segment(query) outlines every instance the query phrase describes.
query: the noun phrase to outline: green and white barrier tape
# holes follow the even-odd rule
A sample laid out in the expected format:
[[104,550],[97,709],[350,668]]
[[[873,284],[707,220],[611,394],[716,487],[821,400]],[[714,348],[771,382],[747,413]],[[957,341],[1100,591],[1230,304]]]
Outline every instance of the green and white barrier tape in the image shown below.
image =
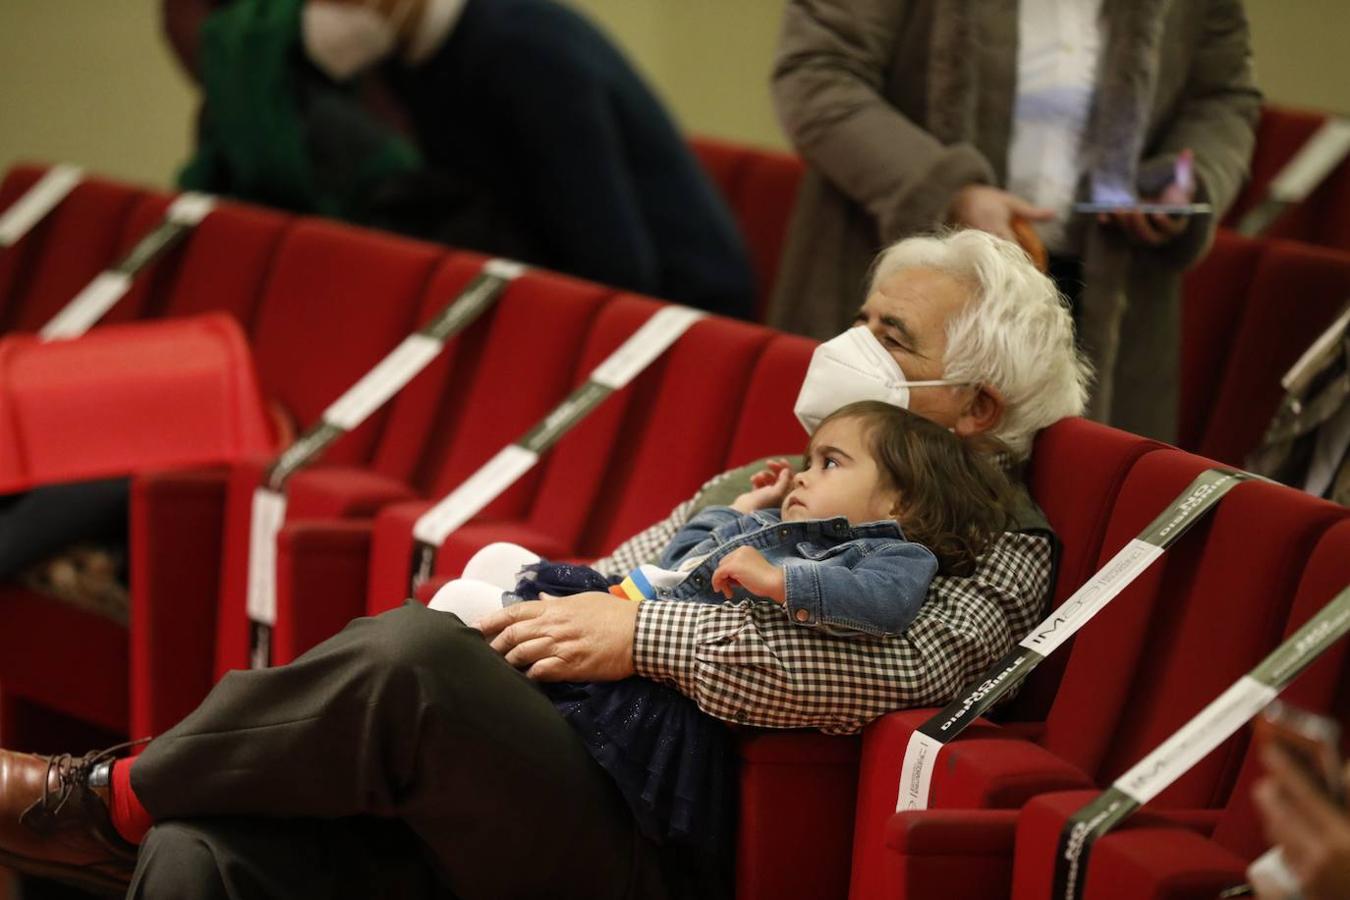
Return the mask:
[[67,164],[59,164],[52,167],[40,178],[0,216],[0,248],[7,248],[15,244],[59,205],[64,198],[83,180],[84,173],[81,168]]
[[924,809],[928,806],[933,772],[939,752],[1025,678],[1042,661],[1092,619],[1239,483],[1255,477],[1245,472],[1211,469],[1202,472],[1169,506],[1046,619],[1031,630],[1015,649],[996,662],[972,687],[913,732],[906,747],[896,805],[897,811]]
[[484,264],[481,272],[425,325],[405,339],[324,411],[318,422],[299,437],[274,460],[252,498],[247,573],[247,611],[250,621],[250,661],[253,668],[266,668],[271,662],[272,631],[276,620],[276,540],[286,516],[285,485],[294,474],[318,459],[331,444],[358,426],[409,383],[438,356],[448,341],[466,328],[499,299],[510,284],[526,270],[522,264],[502,259],[493,259]]
[[413,528],[414,546],[409,592],[414,593],[418,585],[432,575],[439,547],[452,532],[476,515],[538,462],[540,456],[611,394],[624,387],[707,313],[681,306],[665,306],[656,313],[606,359],[591,372],[587,380],[516,442],[507,445],[458,487],[417,520]]
[[136,275],[184,238],[215,208],[216,198],[204,194],[189,192],[180,195],[171,203],[161,223],[138,242],[120,262],[97,276],[40,330],[39,335],[43,340],[68,339],[82,335],[110,310],[129,289]]
[[1081,897],[1092,845],[1144,804],[1155,797],[1240,728],[1281,692],[1289,683],[1350,630],[1350,586],[1345,587],[1306,624],[1150,754],[1117,779],[1112,786],[1069,818],[1062,830],[1057,851],[1053,898],[1076,900]]

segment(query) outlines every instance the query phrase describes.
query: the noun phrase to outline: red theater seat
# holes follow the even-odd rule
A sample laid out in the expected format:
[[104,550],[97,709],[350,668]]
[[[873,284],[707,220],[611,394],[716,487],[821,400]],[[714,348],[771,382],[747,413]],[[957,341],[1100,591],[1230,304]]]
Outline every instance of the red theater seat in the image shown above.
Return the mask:
[[[1225,219],[1226,224],[1237,225],[1244,214],[1266,197],[1269,184],[1326,121],[1328,116],[1323,112],[1265,106],[1258,126],[1250,180]],[[1350,251],[1350,156],[1341,161],[1305,199],[1285,210],[1267,229],[1263,236],[1295,240]]]
[[[286,234],[269,273],[252,334],[255,361],[264,395],[276,402],[302,427],[314,422],[326,406],[404,336],[412,325],[416,304],[440,254],[429,246],[317,221],[296,223]],[[179,520],[184,514],[171,508],[180,480],[187,505],[200,512],[208,508],[202,473],[154,475],[148,489],[133,488],[132,532],[133,560],[140,562],[132,581],[133,628],[148,627],[151,640],[135,645],[148,654],[172,653],[176,634],[170,621],[203,618],[203,613],[184,614],[179,608],[184,603],[202,603],[214,607],[221,592],[237,591],[241,573],[228,566],[217,572],[221,538],[221,519],[194,518],[192,531],[167,535],[162,521]],[[339,461],[365,461],[372,451],[383,418],[378,415],[329,449],[329,458]],[[217,636],[223,648],[242,646],[247,638],[230,630],[234,622],[226,617]],[[156,684],[137,682],[132,689],[139,702],[146,700]],[[169,537],[169,546],[139,554],[151,537]],[[221,471],[215,497],[222,503],[225,474]],[[138,663],[134,671],[151,671],[150,663]],[[137,508],[137,503],[154,503],[152,508]],[[229,666],[222,654],[220,671]]]
[[736,218],[750,255],[756,285],[755,320],[763,321],[772,295],[788,224],[805,167],[799,158],[792,154],[753,148],[709,138],[696,138],[691,141],[691,148],[712,180],[717,185]]
[[[11,293],[20,287],[16,283],[20,278],[26,261],[35,254],[43,239],[44,229],[43,222],[39,222],[13,246],[0,248],[0,325],[7,321],[7,311]],[[0,184],[0,215],[7,211],[45,174],[48,167],[24,164],[16,166],[9,170]]]
[[134,236],[127,233],[128,218],[143,193],[138,189],[94,178],[85,178],[18,246],[0,254],[0,259],[7,259],[13,253],[19,253],[12,264],[15,270],[9,275],[8,298],[0,309],[0,331],[37,331],[83,289],[90,280],[116,261],[118,254]]
[[[1251,790],[1262,769],[1253,748],[1247,748],[1236,784],[1212,830],[1183,826],[1196,816],[1148,806],[1093,846],[1085,883],[1085,900],[1173,900],[1177,898],[1212,898],[1222,889],[1242,882],[1245,866],[1268,846],[1251,800]],[[1029,900],[1049,895],[1058,836],[1068,816],[1095,797],[1093,791],[1050,795],[1034,799],[1022,813],[1017,829],[1013,897]],[[1350,521],[1342,521],[1328,529],[1307,562],[1282,637],[1289,637],[1350,582]],[[1288,687],[1281,698],[1300,707],[1337,714],[1345,725],[1350,708],[1350,644],[1343,638]],[[1245,743],[1245,733],[1236,743]]]
[[1222,387],[1234,339],[1247,309],[1252,281],[1268,242],[1242,236],[1233,231],[1219,230],[1208,253],[1196,267],[1186,273],[1183,284],[1181,363],[1177,442],[1182,449],[1197,451],[1211,417],[1216,396]]
[[[1344,510],[1283,487],[1262,483],[1240,484],[1216,510],[1106,608],[1078,634],[1043,734],[1033,743],[1000,737],[988,729],[957,739],[944,750],[934,774],[931,806],[944,810],[1017,807],[1035,793],[1091,782],[1103,786],[1201,709],[1273,647],[1304,561],[1328,525],[1345,517]],[[1139,459],[1124,483],[1107,533],[1101,563],[1140,530],[1206,466],[1203,459],[1172,451],[1157,451]],[[922,896],[932,885],[934,859],[891,852],[881,866],[859,871],[859,856],[869,849],[860,830],[855,840],[855,896]],[[1196,767],[1158,798],[1159,806],[1212,809],[1224,802],[1235,778],[1239,747],[1233,743]],[[860,804],[878,789],[892,802],[903,742],[891,742],[870,774],[885,771],[885,778],[868,781],[871,732],[864,746],[864,778],[860,782]],[[924,844],[933,856],[960,852],[962,830],[957,816],[939,839],[930,833]],[[925,826],[925,812],[906,812],[892,829],[910,833]],[[859,878],[882,879],[883,893],[858,892]],[[967,896],[994,896],[999,887],[973,884]],[[1010,817],[998,825],[981,820],[983,829],[1012,828]],[[1231,615],[1234,603],[1241,602],[1242,616]]]
[[[1080,419],[1067,419],[1044,431],[1035,442],[1028,476],[1029,486],[1063,544],[1052,603],[1059,605],[1096,570],[1116,500],[1134,467],[1159,447],[1158,443]],[[886,825],[895,808],[901,762],[910,733],[937,711],[929,709],[889,714],[871,725],[864,736],[853,847],[853,883],[850,895],[856,898],[883,896],[888,873],[884,860]],[[1014,699],[1001,715],[1007,720],[1045,720],[1067,660],[1050,656],[1023,686],[1024,695]],[[1084,783],[1085,776],[1068,768],[1054,767],[1043,775],[1057,785]],[[961,740],[1004,735],[1002,728],[977,722]],[[1067,657],[1070,647],[1060,651]]]
[[1251,279],[1248,305],[1234,336],[1197,452],[1239,467],[1248,453],[1257,446],[1284,393],[1279,379],[1318,335],[1328,327],[1350,298],[1350,253],[1282,241],[1269,242]]
[[[401,467],[405,497],[438,496],[459,484],[506,444],[516,440],[560,402],[573,385],[577,361],[593,321],[610,294],[610,289],[549,273],[529,273],[510,286],[491,318],[460,338],[452,359],[444,357],[424,372],[393,405],[391,421],[376,456],[377,462]],[[411,522],[430,505],[422,500],[396,506],[407,515],[407,529],[397,534],[390,570],[365,568],[371,521],[354,524],[317,521],[317,510],[298,510],[281,535],[279,569],[291,573],[278,582],[279,617],[276,658],[286,660],[367,608],[367,580],[383,587],[378,596],[391,596],[384,608],[395,606],[405,597],[411,553]],[[517,519],[522,516],[539,483],[540,471],[535,469],[483,511],[486,518]],[[357,574],[338,586],[316,570],[316,555]],[[366,536],[354,559],[338,564],[339,554],[354,547],[350,537],[363,528]],[[342,511],[349,516],[374,516],[382,504]],[[295,488],[303,491],[322,470],[297,476]],[[313,590],[316,578],[332,589]],[[439,306],[452,291],[437,292]]]

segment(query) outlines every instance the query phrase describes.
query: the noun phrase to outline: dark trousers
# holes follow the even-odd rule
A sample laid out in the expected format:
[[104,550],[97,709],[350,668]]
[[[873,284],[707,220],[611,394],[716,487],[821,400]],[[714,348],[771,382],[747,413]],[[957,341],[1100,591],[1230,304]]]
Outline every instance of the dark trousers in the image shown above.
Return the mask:
[[142,848],[130,897],[174,898],[451,896],[459,898],[665,898],[658,848],[641,837],[618,791],[544,695],[455,617],[411,604],[375,618],[361,619],[287,667],[229,674],[194,713],[151,744],[132,766],[132,782],[139,799],[158,822]]

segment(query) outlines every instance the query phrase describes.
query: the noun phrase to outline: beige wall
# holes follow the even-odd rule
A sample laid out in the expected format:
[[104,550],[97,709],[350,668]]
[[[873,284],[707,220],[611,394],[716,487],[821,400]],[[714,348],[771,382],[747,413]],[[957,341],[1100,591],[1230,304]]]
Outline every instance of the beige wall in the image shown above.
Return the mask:
[[[194,95],[173,62],[158,32],[157,0],[0,0],[0,172],[19,159],[69,160],[122,179],[168,186],[188,151]],[[624,47],[687,130],[768,146],[783,146],[767,91],[767,73],[784,0],[571,0],[598,20]],[[1350,0],[1248,0],[1261,83],[1273,101],[1350,113]]]

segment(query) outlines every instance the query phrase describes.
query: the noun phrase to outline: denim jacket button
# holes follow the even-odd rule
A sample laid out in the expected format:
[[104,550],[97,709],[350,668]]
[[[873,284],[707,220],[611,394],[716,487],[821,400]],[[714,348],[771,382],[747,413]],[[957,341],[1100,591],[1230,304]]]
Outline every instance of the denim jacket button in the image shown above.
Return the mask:
[[692,579],[695,585],[700,587],[704,585],[706,579],[701,575],[694,575]]
[[779,537],[783,539],[789,538],[790,530],[786,527],[780,527],[778,531]]
[[798,609],[795,613],[795,619],[799,622],[806,622],[810,620],[810,614],[808,610],[804,609]]

